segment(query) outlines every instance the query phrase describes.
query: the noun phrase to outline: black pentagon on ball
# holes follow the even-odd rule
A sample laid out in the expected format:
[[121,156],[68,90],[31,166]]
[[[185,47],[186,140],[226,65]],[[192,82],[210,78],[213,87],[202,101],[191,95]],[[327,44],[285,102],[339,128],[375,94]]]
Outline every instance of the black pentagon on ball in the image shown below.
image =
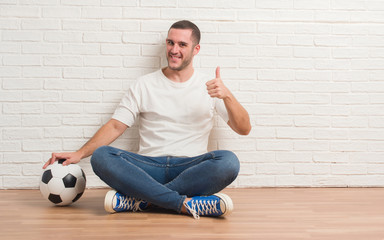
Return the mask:
[[62,200],[60,196],[59,195],[51,194],[50,194],[48,198],[50,201],[56,204],[58,204],[62,202]]
[[72,202],[76,202],[83,194],[83,192],[82,192],[78,194],[77,195],[72,201]]
[[66,188],[71,188],[75,187],[77,179],[76,177],[69,173],[70,174],[68,174],[62,179],[64,184]]
[[52,176],[53,178],[52,173],[50,169],[48,170],[47,170],[43,173],[42,177],[42,181],[43,183],[48,184],[48,183],[52,178]]

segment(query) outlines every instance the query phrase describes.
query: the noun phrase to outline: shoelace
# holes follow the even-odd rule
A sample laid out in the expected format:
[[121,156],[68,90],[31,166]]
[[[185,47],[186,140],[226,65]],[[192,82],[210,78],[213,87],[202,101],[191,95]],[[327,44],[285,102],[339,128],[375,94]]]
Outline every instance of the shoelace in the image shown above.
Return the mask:
[[125,210],[131,210],[134,212],[138,211],[142,211],[142,210],[139,205],[144,201],[136,199],[132,197],[123,196],[119,196],[120,203],[118,207],[116,208],[121,208]]
[[199,219],[200,217],[200,215],[207,215],[215,213],[219,213],[218,209],[217,208],[217,200],[203,201],[205,200],[190,200],[191,204],[191,206],[190,207],[188,203],[184,203],[184,205],[188,211],[192,214],[195,219]]

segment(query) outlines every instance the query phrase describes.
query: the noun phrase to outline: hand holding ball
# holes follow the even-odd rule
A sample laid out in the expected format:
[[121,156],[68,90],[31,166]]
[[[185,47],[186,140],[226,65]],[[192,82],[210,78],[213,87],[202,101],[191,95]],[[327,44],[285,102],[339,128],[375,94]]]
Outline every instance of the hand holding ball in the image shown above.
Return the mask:
[[43,173],[40,182],[40,190],[44,198],[48,199],[48,200],[57,205],[62,206],[68,205],[78,200],[82,195],[85,189],[86,183],[86,178],[84,173],[80,166],[75,164],[71,164],[67,166],[63,166],[62,163],[66,160],[60,160],[48,166]]

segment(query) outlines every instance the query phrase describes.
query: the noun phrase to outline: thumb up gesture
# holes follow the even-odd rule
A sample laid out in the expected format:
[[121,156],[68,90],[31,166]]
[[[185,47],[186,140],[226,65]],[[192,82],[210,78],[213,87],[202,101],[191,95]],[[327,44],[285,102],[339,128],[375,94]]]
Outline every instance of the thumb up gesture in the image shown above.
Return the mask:
[[216,78],[211,80],[206,83],[208,93],[212,98],[217,97],[215,98],[223,99],[229,96],[230,93],[226,86],[224,84],[220,76],[220,67],[217,67],[216,70]]

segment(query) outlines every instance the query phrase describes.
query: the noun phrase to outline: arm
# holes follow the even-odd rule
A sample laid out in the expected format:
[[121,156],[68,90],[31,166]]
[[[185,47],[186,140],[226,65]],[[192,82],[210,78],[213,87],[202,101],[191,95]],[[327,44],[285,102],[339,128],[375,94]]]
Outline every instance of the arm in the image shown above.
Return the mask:
[[236,99],[225,85],[221,79],[220,74],[220,69],[221,68],[217,67],[216,72],[216,78],[212,80],[207,82],[207,88],[208,92],[211,97],[216,97],[223,100],[228,113],[229,118],[228,125],[237,133],[241,135],[248,135],[251,129],[250,119],[248,113],[240,103]]
[[127,128],[128,126],[119,121],[115,120],[116,119],[111,119],[97,131],[93,137],[84,145],[80,149],[75,152],[59,153],[52,153],[52,157],[47,161],[43,167],[44,170],[48,165],[53,164],[56,160],[61,159],[67,159],[62,165],[68,165],[72,163],[78,163],[80,160],[89,156],[99,147],[104,145],[108,145],[118,138]]

